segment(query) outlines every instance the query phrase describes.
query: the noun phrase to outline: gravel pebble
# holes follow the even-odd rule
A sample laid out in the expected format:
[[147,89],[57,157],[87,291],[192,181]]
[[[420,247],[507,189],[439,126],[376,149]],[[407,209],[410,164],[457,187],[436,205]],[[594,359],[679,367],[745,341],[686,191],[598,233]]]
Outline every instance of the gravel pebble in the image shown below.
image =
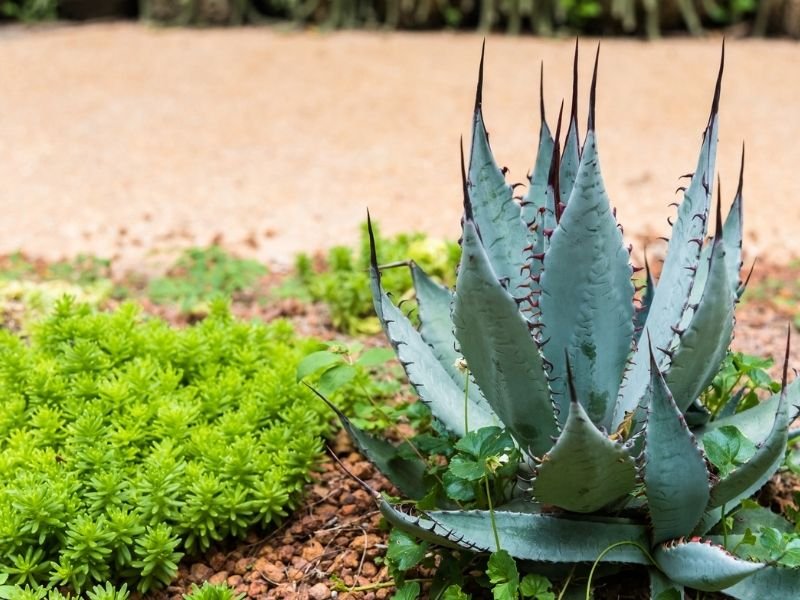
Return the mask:
[[331,596],[331,592],[329,588],[323,583],[318,583],[308,589],[309,596],[314,600],[328,600]]

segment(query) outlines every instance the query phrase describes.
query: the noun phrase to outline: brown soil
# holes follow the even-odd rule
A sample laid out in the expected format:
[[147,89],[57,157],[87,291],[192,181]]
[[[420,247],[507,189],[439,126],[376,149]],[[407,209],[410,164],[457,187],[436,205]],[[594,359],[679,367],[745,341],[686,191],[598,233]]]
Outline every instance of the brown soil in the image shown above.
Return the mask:
[[[289,261],[294,252],[354,241],[368,205],[388,233],[416,228],[454,239],[459,222],[458,137],[468,134],[480,39],[477,35],[441,33],[288,32],[262,28],[211,30],[155,29],[128,23],[0,29],[0,209],[0,253],[18,250],[50,257],[88,252],[135,263],[154,250],[222,240],[231,248],[270,261]],[[707,114],[719,57],[720,39],[671,39],[652,44],[630,40],[603,40],[597,116],[607,186],[631,240],[664,234],[678,175],[691,171]],[[729,40],[723,95],[720,166],[726,203],[734,190],[742,140],[749,147],[746,173],[748,253],[780,263],[800,254],[795,178],[800,124],[796,114],[800,45],[786,41]],[[546,96],[551,121],[561,99],[570,93],[571,40],[492,36],[488,41],[485,96],[486,116],[499,162],[511,168],[510,180],[521,181],[532,163],[538,122],[538,63],[544,60]],[[581,60],[581,108],[583,114],[595,40],[585,40]]]

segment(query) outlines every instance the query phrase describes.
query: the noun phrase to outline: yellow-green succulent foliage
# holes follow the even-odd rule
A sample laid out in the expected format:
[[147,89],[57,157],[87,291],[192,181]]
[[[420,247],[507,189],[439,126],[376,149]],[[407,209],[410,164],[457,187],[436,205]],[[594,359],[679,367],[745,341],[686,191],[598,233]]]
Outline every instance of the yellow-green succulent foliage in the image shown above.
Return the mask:
[[0,332],[0,576],[8,585],[65,587],[73,591],[90,590],[95,583],[109,581],[145,592],[171,582],[183,554],[200,552],[219,539],[242,536],[249,528],[271,526],[292,510],[321,450],[320,436],[329,426],[323,407],[295,379],[297,365],[303,356],[320,348],[318,341],[298,339],[285,321],[265,324],[234,321],[224,303],[214,303],[210,317],[195,326],[176,330],[159,320],[142,318],[131,303],[112,313],[97,313],[67,297],[58,302],[52,315],[35,327],[29,340],[7,331]]

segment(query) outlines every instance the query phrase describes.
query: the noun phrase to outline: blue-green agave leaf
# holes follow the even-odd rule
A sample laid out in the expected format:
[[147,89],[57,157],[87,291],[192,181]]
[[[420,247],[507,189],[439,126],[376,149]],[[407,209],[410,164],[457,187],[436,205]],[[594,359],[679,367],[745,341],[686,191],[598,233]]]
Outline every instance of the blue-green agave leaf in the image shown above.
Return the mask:
[[696,269],[694,281],[687,306],[681,318],[679,328],[685,328],[691,320],[694,313],[693,306],[700,302],[704,292],[709,273],[711,257],[712,252],[715,246],[713,237],[701,250],[700,259]]
[[381,497],[378,501],[379,509],[384,518],[392,525],[398,529],[421,540],[445,547],[456,549],[461,548],[481,552],[488,551],[490,546],[481,546],[471,545],[456,533],[429,519],[421,517],[410,515],[395,507]]
[[[556,131],[545,192],[544,203],[545,210],[541,215],[539,220],[533,247],[533,265],[531,269],[532,273],[540,273],[542,269],[542,261],[544,254],[549,246],[550,237],[557,226],[559,216],[560,204],[556,199],[560,196],[558,178],[560,159],[560,137],[563,111],[563,101],[562,101],[557,122]],[[538,283],[534,289],[538,289]]]
[[[497,511],[494,515],[501,547],[518,559],[548,562],[592,562],[611,545],[623,541],[633,542],[644,547],[648,547],[647,532],[644,526],[620,519],[601,521],[579,519],[543,514]],[[493,548],[495,544],[488,511],[472,510],[468,511],[432,511],[426,516],[444,529],[456,532],[463,537],[461,541],[475,546]],[[602,558],[604,562],[621,563],[648,564],[649,560],[636,546],[626,544],[611,551]]]
[[789,533],[793,531],[794,527],[782,516],[766,508],[756,504],[755,506],[738,508],[735,513],[731,515],[730,533],[737,534],[744,534],[748,528],[753,532],[757,532],[763,527],[767,527],[777,529],[784,533]]
[[548,185],[551,167],[556,144],[546,120],[543,87],[543,65],[540,77],[540,112],[541,122],[536,159],[530,178],[528,190],[522,201],[522,216],[529,229],[528,266],[531,314],[526,316],[533,322],[538,320],[538,311],[534,311],[533,300],[540,292],[539,278],[543,264],[542,260],[546,247],[545,228],[555,228],[554,199],[555,195]]
[[[392,301],[381,287],[373,234],[368,214],[368,226],[371,248],[371,259],[370,276],[373,301],[377,315],[411,383],[422,401],[428,404],[434,416],[450,431],[460,437],[466,434],[464,418],[465,408],[465,397],[463,387],[456,384],[438,360],[432,350],[402,311]],[[497,424],[497,417],[486,407],[470,400],[467,408],[470,430]]]
[[[545,205],[545,198],[551,161],[553,152],[554,142],[552,134],[546,120],[543,89],[543,64],[540,76],[540,114],[541,122],[536,157],[529,181],[529,187],[523,199],[522,208],[523,220],[528,224],[537,223],[536,239],[543,236],[541,221],[541,212]],[[542,247],[538,252],[544,252]]]
[[404,494],[412,499],[419,499],[425,496],[429,491],[424,479],[426,464],[420,457],[409,458],[401,456],[400,449],[387,441],[373,436],[357,427],[334,405],[310,385],[311,390],[329,406],[337,415],[343,427],[362,454],[371,462]]
[[[686,328],[693,315],[693,310],[688,310],[699,302],[704,292],[708,277],[712,251],[715,245],[715,240],[722,239],[725,252],[725,261],[728,281],[736,300],[740,295],[740,273],[742,262],[743,219],[742,208],[742,196],[744,157],[743,153],[737,193],[722,228],[717,227],[717,231],[711,241],[703,246],[688,304],[681,321],[680,328]],[[721,199],[718,185],[717,215],[719,224]]]
[[578,42],[576,38],[573,66],[573,85],[570,118],[563,152],[559,166],[559,179],[560,201],[566,205],[570,199],[581,161],[581,151],[577,120],[578,70]]
[[560,171],[559,186],[562,203],[568,204],[576,180],[581,158],[578,151],[579,147],[577,127],[576,121],[571,121],[567,132],[567,136],[563,154],[560,163]]
[[[735,293],[728,280],[725,246],[721,235],[714,240],[710,257],[709,272],[702,295],[699,299],[688,326],[679,334],[680,340],[665,377],[667,384],[680,411],[685,412],[712,381],[725,357],[733,335],[734,321]],[[721,234],[721,222],[718,229]]]
[[704,457],[673,399],[653,359],[651,365],[650,407],[647,425],[645,429],[644,474],[645,493],[648,501],[653,528],[653,541],[658,543],[690,534],[702,517],[709,499],[709,476]]
[[[452,291],[432,280],[416,263],[411,263],[411,271],[417,299],[420,322],[420,334],[440,363],[456,385],[463,390],[466,383],[466,376],[456,365],[463,357],[457,350],[451,315],[453,295]],[[477,385],[470,385],[468,391],[471,401],[483,407],[485,411],[492,412]]]
[[721,547],[706,541],[681,541],[660,545],[655,549],[654,557],[658,566],[670,579],[687,587],[709,592],[722,590],[731,586],[765,568],[765,564],[746,561],[736,558]]
[[[709,120],[705,130],[697,166],[683,200],[679,207],[661,274],[645,325],[650,337],[650,343],[658,350],[657,363],[660,369],[668,364],[668,354],[674,343],[673,328],[678,327],[690,296],[694,280],[693,271],[697,270],[700,260],[701,246],[706,234],[706,223],[708,216],[715,163],[718,133],[718,111],[724,60],[724,46]],[[646,345],[640,343],[634,354],[618,402],[613,425],[618,426],[624,419],[626,414],[635,410],[636,404],[649,381],[649,350]]]
[[529,245],[527,224],[523,221],[520,204],[514,201],[512,187],[506,182],[504,174],[497,166],[490,147],[482,113],[482,96],[484,55],[482,50],[473,121],[472,142],[468,173],[468,191],[472,207],[473,218],[481,233],[491,265],[500,280],[508,281],[509,288],[515,294],[527,280],[525,247]]
[[568,370],[571,398],[567,420],[553,449],[543,456],[533,486],[533,497],[541,503],[554,505],[573,512],[584,513],[594,512],[629,493],[636,486],[636,469],[635,462],[622,446],[611,441],[596,428],[575,396],[570,372]]
[[774,600],[793,599],[800,598],[800,569],[769,566],[760,570],[733,586],[721,590],[724,594],[738,600],[762,600],[769,599]]
[[[594,423],[609,429],[613,416],[619,387],[631,348],[633,334],[634,294],[629,256],[610,206],[601,175],[595,133],[592,127],[587,134],[580,166],[570,200],[551,239],[544,261],[544,269],[541,275],[540,319],[543,326],[542,336],[548,340],[543,349],[545,356],[553,365],[551,385],[560,410],[559,418],[563,423],[568,409],[566,362],[568,356],[574,370],[577,397]],[[594,111],[596,78],[593,78],[590,106],[590,116]]]
[[542,356],[530,333],[528,323],[519,311],[516,302],[498,281],[473,221],[467,216],[463,226],[462,256],[457,279],[453,311],[455,334],[470,371],[492,408],[523,449],[539,456],[549,450],[558,432]]
[[788,429],[795,412],[790,415],[788,402],[786,396],[786,383],[789,353],[788,340],[784,365],[782,393],[780,394],[774,422],[769,435],[757,448],[754,455],[745,463],[734,470],[726,477],[718,481],[712,488],[709,506],[714,507],[721,506],[741,498],[749,496],[766,483],[778,469],[782,463],[788,439]]
[[728,279],[734,293],[738,291],[740,283],[740,274],[742,263],[743,219],[743,197],[742,193],[743,187],[744,156],[744,147],[743,145],[737,193],[726,218],[723,228],[723,236],[725,243]]

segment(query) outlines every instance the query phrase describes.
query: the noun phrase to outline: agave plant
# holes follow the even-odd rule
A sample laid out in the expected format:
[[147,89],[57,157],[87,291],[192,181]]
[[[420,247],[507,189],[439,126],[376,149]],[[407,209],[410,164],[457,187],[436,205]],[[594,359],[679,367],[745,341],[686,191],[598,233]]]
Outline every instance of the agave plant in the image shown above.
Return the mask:
[[[601,177],[595,116],[597,57],[591,84],[587,131],[581,144],[577,119],[577,49],[576,45],[572,108],[562,153],[560,113],[554,137],[546,122],[543,97],[538,153],[526,195],[517,199],[492,155],[482,113],[483,54],[479,71],[469,165],[465,167],[462,147],[463,218],[462,255],[454,291],[438,285],[411,263],[421,325],[418,330],[384,292],[373,242],[371,277],[376,312],[416,392],[445,429],[459,437],[484,427],[500,426],[512,435],[520,480],[511,503],[486,510],[458,510],[450,504],[410,514],[380,498],[382,514],[397,527],[432,543],[478,551],[502,549],[535,565],[603,563],[641,565],[649,570],[653,599],[668,588],[719,591],[738,599],[800,598],[800,570],[734,556],[730,549],[742,536],[720,524],[780,468],[800,399],[796,381],[787,386],[785,365],[782,392],[745,411],[736,399],[712,415],[699,401],[727,354],[733,333],[735,305],[741,293],[742,175],[728,217],[722,222],[718,195],[714,236],[707,239],[718,132],[718,113],[724,51],[696,168],[683,192],[658,282],[648,270],[645,291],[635,289],[630,257]],[[341,417],[358,445],[404,493],[417,500],[425,494],[423,461],[361,431]],[[704,442],[714,432],[734,427],[755,445],[752,454],[733,469],[719,470],[705,457]],[[775,527],[775,514],[751,509],[743,528]]]

